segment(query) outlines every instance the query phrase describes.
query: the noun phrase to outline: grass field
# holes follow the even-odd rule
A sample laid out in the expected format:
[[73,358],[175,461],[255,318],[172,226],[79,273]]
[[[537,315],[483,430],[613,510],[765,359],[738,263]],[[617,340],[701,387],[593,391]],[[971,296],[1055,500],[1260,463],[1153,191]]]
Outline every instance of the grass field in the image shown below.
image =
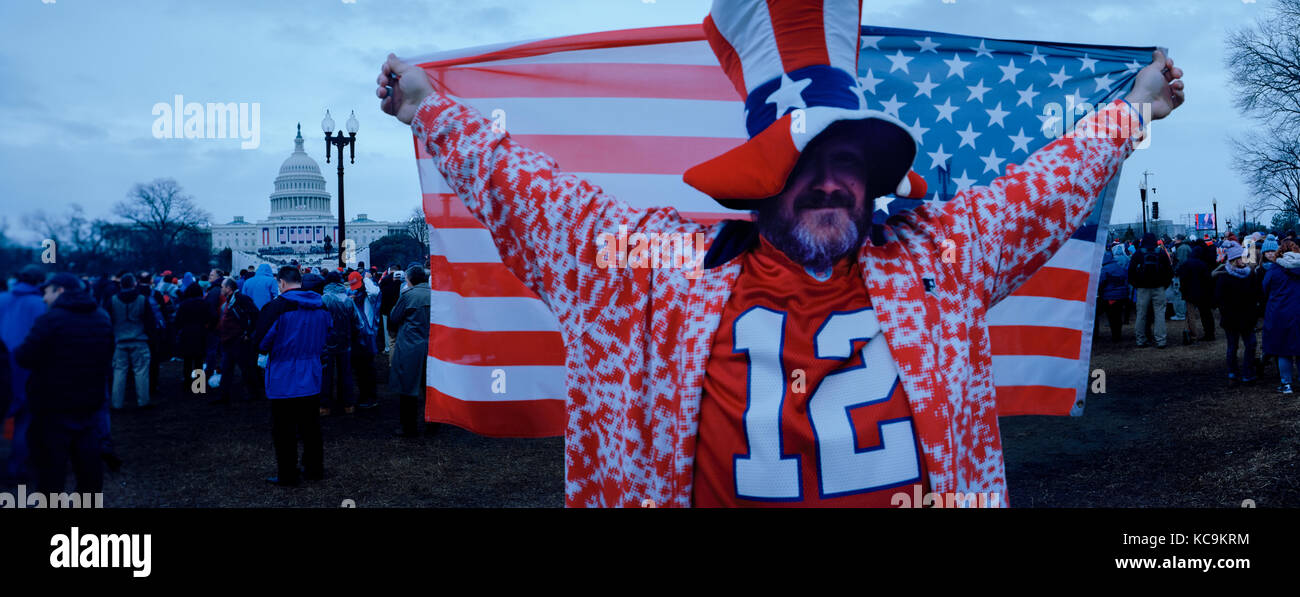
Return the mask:
[[[1084,417],[1011,417],[1001,421],[1012,507],[1238,507],[1248,498],[1261,507],[1300,506],[1297,464],[1300,460],[1300,395],[1278,395],[1276,368],[1269,368],[1257,385],[1228,389],[1221,332],[1216,342],[1186,347],[1171,342],[1169,349],[1134,348],[1131,336],[1118,345],[1102,340],[1095,345],[1092,366],[1106,371],[1107,393],[1089,396]],[[267,403],[243,401],[224,407],[182,394],[178,364],[163,365],[164,388],[156,409],[115,415],[113,436],[125,468],[106,477],[105,505],[116,507],[336,507],[349,498],[359,507],[558,507],[563,505],[563,439],[490,439],[445,425],[433,435],[408,440],[391,436],[397,424],[396,399],[381,385],[381,407],[323,419],[327,477],[299,488],[272,487],[263,478],[275,474]],[[1171,339],[1183,325],[1170,323]],[[12,491],[12,482],[0,484],[0,490]],[[380,380],[387,380],[381,357]]]

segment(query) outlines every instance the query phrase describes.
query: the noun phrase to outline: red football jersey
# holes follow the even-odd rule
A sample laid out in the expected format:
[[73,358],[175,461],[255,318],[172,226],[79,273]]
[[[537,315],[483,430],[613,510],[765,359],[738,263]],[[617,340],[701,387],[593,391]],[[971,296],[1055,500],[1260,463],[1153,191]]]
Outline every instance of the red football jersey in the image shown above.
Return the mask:
[[848,259],[840,261],[823,281],[761,239],[759,246],[743,255],[743,270],[722,314],[707,366],[699,420],[693,502],[696,507],[769,506],[889,507],[895,493],[927,492],[926,473],[912,422],[912,413],[865,288],[861,263]]

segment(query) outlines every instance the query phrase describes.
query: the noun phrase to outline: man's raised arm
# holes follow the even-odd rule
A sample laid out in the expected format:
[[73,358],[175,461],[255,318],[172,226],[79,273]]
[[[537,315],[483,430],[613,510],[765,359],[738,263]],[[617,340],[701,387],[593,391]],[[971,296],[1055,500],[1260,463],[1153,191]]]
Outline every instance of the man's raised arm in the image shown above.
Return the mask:
[[1005,298],[1038,270],[1083,223],[1102,191],[1115,175],[1149,122],[1142,122],[1138,107],[1150,106],[1152,120],[1162,119],[1184,102],[1183,72],[1157,50],[1151,63],[1140,71],[1128,97],[1100,108],[1063,137],[1039,149],[1022,164],[1009,166],[1006,173],[987,186],[970,189],[933,212],[929,207],[919,208],[918,220],[937,227],[935,243],[950,239],[958,244],[958,251],[973,260],[972,280],[983,284],[986,309]]
[[410,125],[451,186],[472,213],[488,228],[505,265],[550,306],[567,332],[579,327],[583,303],[606,302],[617,278],[616,271],[597,266],[598,239],[605,233],[618,233],[621,224],[631,231],[677,232],[702,230],[697,224],[682,221],[674,209],[634,209],[608,195],[592,183],[560,170],[553,158],[524,147],[471,108],[458,103],[435,90],[422,68],[402,62],[390,54],[378,79],[382,110]]

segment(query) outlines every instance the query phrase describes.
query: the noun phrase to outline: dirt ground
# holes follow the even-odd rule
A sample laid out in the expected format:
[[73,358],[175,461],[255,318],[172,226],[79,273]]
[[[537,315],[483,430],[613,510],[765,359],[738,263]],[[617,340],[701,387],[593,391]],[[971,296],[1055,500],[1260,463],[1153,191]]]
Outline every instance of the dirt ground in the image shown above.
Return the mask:
[[[1257,385],[1228,389],[1221,332],[1216,342],[1187,347],[1172,341],[1168,349],[1135,348],[1130,334],[1118,345],[1102,339],[1095,345],[1092,366],[1106,371],[1107,393],[1089,396],[1084,417],[1011,417],[1002,420],[1011,504],[1016,507],[1238,507],[1248,498],[1261,507],[1300,506],[1297,465],[1300,460],[1300,394],[1285,397],[1276,392],[1277,368],[1269,367]],[[164,387],[156,409],[115,415],[113,435],[124,469],[106,475],[105,504],[114,507],[338,507],[349,498],[359,507],[560,507],[563,502],[563,439],[490,439],[445,425],[433,435],[410,440],[391,436],[397,422],[396,398],[382,387],[380,408],[323,419],[327,478],[292,489],[269,486],[263,479],[274,472],[267,403],[240,401],[226,407],[181,393],[179,364],[163,364]],[[0,491],[13,491],[12,482],[0,482]],[[1170,322],[1173,339],[1183,324]],[[8,446],[0,441],[0,458],[7,456]],[[381,361],[381,381],[387,372]]]

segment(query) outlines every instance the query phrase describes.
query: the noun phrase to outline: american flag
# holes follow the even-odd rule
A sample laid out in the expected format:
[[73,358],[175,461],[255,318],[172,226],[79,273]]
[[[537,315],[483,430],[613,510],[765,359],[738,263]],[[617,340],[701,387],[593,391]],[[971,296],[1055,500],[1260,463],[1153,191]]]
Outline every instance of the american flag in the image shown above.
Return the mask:
[[[698,24],[597,33],[449,52],[413,59],[432,75],[438,88],[504,127],[518,141],[555,158],[562,168],[585,177],[635,208],[669,205],[705,223],[738,216],[682,182],[682,172],[745,141],[743,103],[711,53]],[[932,201],[945,201],[973,185],[985,185],[1085,116],[1087,105],[1102,105],[1124,94],[1154,49],[987,39],[926,31],[862,27],[858,76],[871,108],[887,111],[909,125],[922,142],[914,169],[928,180]],[[535,437],[564,434],[564,351],[557,323],[544,304],[505,268],[488,232],[467,212],[417,141],[416,148],[426,218],[430,228],[432,306],[427,387],[426,420],[451,423],[490,436]],[[1118,175],[1085,224],[1036,276],[988,313],[1000,414],[1081,414],[1086,389],[1096,283],[1105,235],[1098,230],[1108,220]],[[890,197],[877,201],[878,221],[920,203]]]

